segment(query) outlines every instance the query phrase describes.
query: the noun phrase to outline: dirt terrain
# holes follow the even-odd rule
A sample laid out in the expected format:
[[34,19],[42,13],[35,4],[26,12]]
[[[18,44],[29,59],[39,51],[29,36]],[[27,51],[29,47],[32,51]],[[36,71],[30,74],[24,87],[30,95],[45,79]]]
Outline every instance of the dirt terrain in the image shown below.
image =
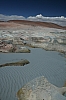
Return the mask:
[[23,26],[21,25],[26,25],[37,26],[46,27],[53,28],[62,29],[66,29],[66,26],[61,26],[53,23],[45,22],[32,21],[22,20],[10,20],[6,22],[4,22],[0,21],[0,28],[10,28],[8,27],[15,28],[13,27],[21,28]]

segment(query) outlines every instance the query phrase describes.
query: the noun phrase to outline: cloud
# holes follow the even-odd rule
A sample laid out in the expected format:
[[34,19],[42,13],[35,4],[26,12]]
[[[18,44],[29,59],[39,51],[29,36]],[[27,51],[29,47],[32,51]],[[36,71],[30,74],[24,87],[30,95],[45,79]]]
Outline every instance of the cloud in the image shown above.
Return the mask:
[[59,17],[45,17],[40,14],[41,15],[32,16],[34,17],[30,16],[26,19],[32,21],[35,21],[48,22],[54,23],[62,26],[66,26],[66,17],[63,16]]
[[62,16],[58,17],[46,17],[41,15],[41,14],[34,16],[30,16],[26,18],[22,16],[14,15],[8,16],[1,14],[0,15],[0,20],[2,21],[15,20],[24,20],[35,21],[48,22],[54,23],[62,26],[66,26],[66,17]]
[[0,20],[2,21],[15,20],[22,20],[26,18],[22,16],[13,15],[9,16],[8,16],[1,14],[0,15]]

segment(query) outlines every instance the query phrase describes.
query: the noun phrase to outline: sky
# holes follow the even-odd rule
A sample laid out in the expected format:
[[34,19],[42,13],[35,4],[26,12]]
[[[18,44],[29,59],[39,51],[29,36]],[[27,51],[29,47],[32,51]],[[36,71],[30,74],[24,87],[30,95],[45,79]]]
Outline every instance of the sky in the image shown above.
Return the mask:
[[35,16],[41,14],[42,14],[42,15],[47,17],[48,15],[49,17],[56,16],[54,17],[59,16],[57,17],[62,16],[66,17],[66,0],[0,0],[0,14],[7,15],[14,15],[23,16],[27,18],[27,17],[31,16]]
[[62,26],[66,26],[66,0],[0,0],[0,21],[16,20],[25,20],[36,21],[49,22],[57,24]]

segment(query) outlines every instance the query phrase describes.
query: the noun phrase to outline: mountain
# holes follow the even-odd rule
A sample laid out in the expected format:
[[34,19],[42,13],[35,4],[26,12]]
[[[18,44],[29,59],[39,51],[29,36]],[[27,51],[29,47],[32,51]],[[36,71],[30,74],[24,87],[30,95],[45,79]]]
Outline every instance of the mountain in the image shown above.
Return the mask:
[[2,22],[1,20],[0,25],[0,27],[14,27],[24,25],[30,25],[35,27],[36,26],[47,27],[51,28],[64,29],[66,30],[66,26],[61,26],[53,23],[47,22],[34,21],[22,20],[10,20],[6,22]]
[[61,26],[53,23],[47,22],[34,21],[21,20],[10,20],[7,22],[12,22],[20,24],[28,25],[35,26],[39,26],[52,28],[65,29],[66,29],[66,26]]

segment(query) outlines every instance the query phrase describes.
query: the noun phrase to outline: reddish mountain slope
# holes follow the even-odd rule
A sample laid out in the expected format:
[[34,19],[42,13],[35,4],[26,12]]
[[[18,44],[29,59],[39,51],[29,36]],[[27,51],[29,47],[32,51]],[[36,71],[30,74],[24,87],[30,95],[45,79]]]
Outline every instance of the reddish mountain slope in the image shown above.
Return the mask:
[[66,26],[61,26],[53,23],[45,22],[40,22],[36,21],[38,22],[33,21],[21,20],[11,20],[7,22],[12,22],[20,24],[29,25],[36,26],[40,26],[52,28],[65,29],[66,29]]
[[0,21],[0,28],[5,28],[10,27],[8,28],[12,27],[10,28],[15,27],[21,27],[21,25],[25,25],[38,26],[47,27],[51,28],[64,29],[66,30],[66,26],[61,26],[53,23],[45,22],[41,22],[35,21],[37,22],[33,21],[21,20],[9,20],[11,21],[4,22]]

